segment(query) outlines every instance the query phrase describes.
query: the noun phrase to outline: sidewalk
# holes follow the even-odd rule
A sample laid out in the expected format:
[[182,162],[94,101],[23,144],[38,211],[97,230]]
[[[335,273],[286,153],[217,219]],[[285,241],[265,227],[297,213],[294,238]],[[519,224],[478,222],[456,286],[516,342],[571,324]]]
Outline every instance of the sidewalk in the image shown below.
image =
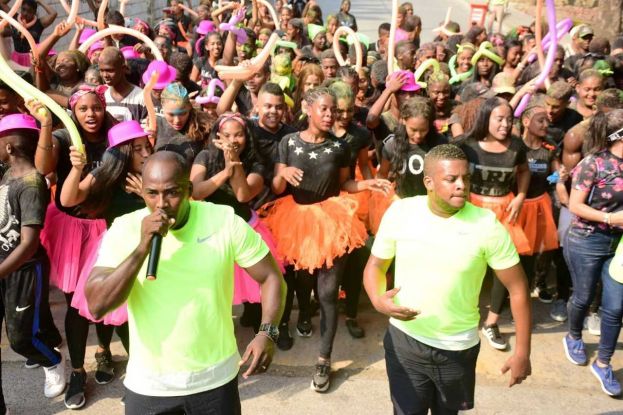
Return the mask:
[[[309,387],[319,343],[319,318],[313,317],[314,332],[311,338],[295,337],[295,346],[287,352],[277,351],[273,364],[266,374],[240,382],[240,391],[244,413],[280,415],[325,413],[342,415],[381,414],[391,413],[382,347],[382,340],[388,320],[374,311],[366,297],[362,295],[359,322],[366,330],[366,338],[355,340],[350,337],[344,325],[344,317],[340,316],[333,357],[333,383],[327,394],[316,394]],[[512,352],[500,352],[483,343],[477,365],[476,410],[466,413],[481,414],[623,414],[623,401],[606,397],[588,367],[575,366],[568,362],[564,354],[561,340],[566,331],[566,324],[552,321],[548,315],[550,307],[533,298],[534,330],[532,341],[532,376],[524,383],[511,389],[507,387],[509,375],[499,375],[499,369]],[[12,415],[31,414],[69,414],[73,412],[65,409],[62,396],[48,401],[42,394],[44,375],[42,369],[27,370],[23,367],[24,359],[7,349],[6,337],[2,339],[2,368],[4,393]],[[88,405],[80,412],[86,415],[110,415],[123,414],[123,407],[118,403],[123,393],[122,379],[116,379],[109,385],[97,385],[94,381],[96,337],[91,327],[86,356]],[[51,300],[55,321],[62,333],[65,308],[65,302],[59,290],[52,290]],[[116,336],[111,346],[118,373],[123,375],[127,357]],[[242,351],[252,336],[252,329],[239,327],[235,316],[238,345]],[[501,331],[513,346],[514,342],[513,328],[508,311],[502,317]],[[623,356],[621,342],[612,361],[616,376],[623,381]],[[592,359],[596,356],[598,337],[585,334],[588,355]],[[490,282],[486,280],[481,299],[481,313],[485,314]],[[294,311],[290,326],[293,333],[297,315]],[[234,315],[239,316],[241,307],[235,307]],[[68,357],[65,345],[61,351]]]

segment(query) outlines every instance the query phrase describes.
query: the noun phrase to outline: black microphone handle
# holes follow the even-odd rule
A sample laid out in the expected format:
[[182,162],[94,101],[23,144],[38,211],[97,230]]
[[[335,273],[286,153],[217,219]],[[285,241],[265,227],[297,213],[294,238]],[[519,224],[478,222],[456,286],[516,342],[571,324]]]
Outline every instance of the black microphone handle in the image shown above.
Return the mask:
[[156,280],[157,270],[160,255],[162,240],[162,236],[159,234],[155,234],[151,241],[151,247],[149,257],[148,256],[147,274],[146,278],[149,280]]

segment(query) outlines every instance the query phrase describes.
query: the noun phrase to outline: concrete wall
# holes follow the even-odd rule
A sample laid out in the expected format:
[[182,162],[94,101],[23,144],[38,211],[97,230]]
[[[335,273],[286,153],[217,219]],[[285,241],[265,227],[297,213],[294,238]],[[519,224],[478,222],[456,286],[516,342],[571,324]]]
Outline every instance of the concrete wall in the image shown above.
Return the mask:
[[[623,31],[623,0],[555,0],[558,19],[570,17],[575,21],[590,24],[598,35],[612,38]],[[523,10],[534,15],[534,7],[536,4],[536,0],[510,0],[516,4]]]

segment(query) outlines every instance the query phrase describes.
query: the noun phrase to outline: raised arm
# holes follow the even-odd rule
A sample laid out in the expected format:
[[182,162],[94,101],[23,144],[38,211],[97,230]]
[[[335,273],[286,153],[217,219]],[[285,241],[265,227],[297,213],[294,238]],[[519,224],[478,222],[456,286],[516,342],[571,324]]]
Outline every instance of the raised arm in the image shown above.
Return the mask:
[[39,20],[45,29],[46,28],[52,24],[58,15],[58,14],[55,9],[54,9],[47,4],[40,0],[37,0],[37,3],[45,10],[47,14],[39,19]]
[[166,234],[171,222],[164,212],[157,210],[143,219],[141,229],[141,238],[139,244],[129,256],[116,268],[94,267],[90,274],[85,287],[85,293],[89,306],[89,310],[95,319],[101,319],[107,313],[115,309],[127,300],[133,284],[143,264],[149,253],[151,241],[154,234]]
[[388,77],[386,88],[372,106],[369,111],[366,120],[366,126],[370,129],[376,128],[380,123],[380,117],[384,110],[386,104],[391,97],[395,92],[399,91],[406,81],[405,75],[401,74],[394,77]]
[[79,151],[74,146],[70,146],[70,160],[73,166],[64,182],[61,192],[60,199],[61,204],[66,207],[71,207],[76,206],[83,202],[88,196],[95,179],[93,175],[89,174],[81,181],[82,172],[86,163],[86,155]]

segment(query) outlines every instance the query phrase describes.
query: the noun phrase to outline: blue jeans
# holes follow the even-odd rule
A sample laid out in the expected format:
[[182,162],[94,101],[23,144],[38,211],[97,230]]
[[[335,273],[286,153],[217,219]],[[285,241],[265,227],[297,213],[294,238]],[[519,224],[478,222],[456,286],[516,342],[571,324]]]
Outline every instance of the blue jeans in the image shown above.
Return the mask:
[[573,284],[573,294],[568,304],[569,335],[576,339],[581,339],[584,318],[594,297],[597,283],[601,279],[610,278],[608,268],[610,261],[614,255],[620,236],[596,232],[592,233],[572,227],[565,236],[563,252],[569,268]]
[[[609,364],[612,356],[616,347],[617,341],[621,330],[623,314],[623,284],[612,279],[608,272],[602,275],[603,292],[602,295],[601,320],[601,333],[598,354],[598,359],[603,363]],[[605,266],[607,271],[612,260],[608,260]]]

